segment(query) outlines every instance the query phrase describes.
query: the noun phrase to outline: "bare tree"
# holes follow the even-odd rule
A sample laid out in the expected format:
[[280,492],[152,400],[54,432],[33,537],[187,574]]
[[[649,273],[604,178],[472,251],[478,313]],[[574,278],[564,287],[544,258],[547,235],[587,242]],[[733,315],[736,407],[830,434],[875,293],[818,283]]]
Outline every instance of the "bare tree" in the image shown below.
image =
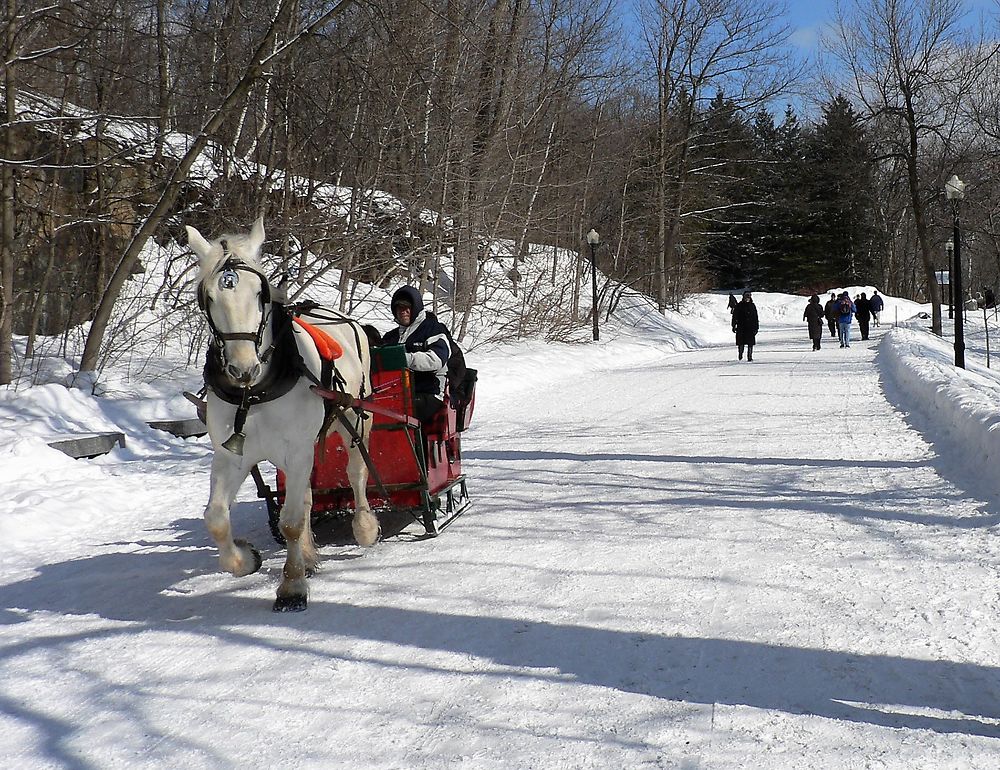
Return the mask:
[[166,182],[163,192],[136,232],[121,258],[102,297],[89,330],[79,370],[88,373],[96,372],[105,331],[115,303],[142,249],[163,218],[172,208],[190,168],[208,144],[209,140],[245,97],[257,79],[265,73],[274,61],[291,49],[302,39],[312,34],[354,4],[354,0],[343,0],[314,20],[300,28],[294,35],[276,46],[275,42],[290,10],[298,0],[281,0],[272,19],[251,60],[241,77],[195,139]]
[[[870,120],[881,125],[886,158],[898,158],[905,167],[910,206],[924,278],[932,304],[932,330],[939,335],[942,329],[941,294],[935,277],[935,240],[931,234],[930,203],[941,200],[943,187],[942,164],[956,158],[956,144],[961,142],[957,119],[962,101],[967,99],[987,63],[995,57],[997,48],[972,39],[961,27],[964,10],[961,0],[859,0],[838,7],[836,27],[827,48],[852,79],[851,95],[863,105]],[[938,172],[928,175],[928,165]]]
[[657,107],[654,156],[657,301],[661,311],[667,307],[670,276],[678,254],[680,230],[685,211],[688,181],[692,173],[690,153],[699,131],[704,105],[720,90],[740,109],[751,111],[763,105],[790,86],[798,75],[784,46],[790,31],[781,21],[782,8],[778,3],[753,0],[723,0],[717,3],[700,0],[645,0],[642,5],[643,31],[649,63],[656,81]]
[[14,277],[15,198],[13,165],[10,161],[14,158],[13,129],[16,118],[16,104],[18,85],[16,74],[17,47],[17,0],[5,0],[4,39],[2,54],[4,66],[4,108],[5,124],[2,135],[0,166],[0,267],[0,384],[8,384],[12,381]]

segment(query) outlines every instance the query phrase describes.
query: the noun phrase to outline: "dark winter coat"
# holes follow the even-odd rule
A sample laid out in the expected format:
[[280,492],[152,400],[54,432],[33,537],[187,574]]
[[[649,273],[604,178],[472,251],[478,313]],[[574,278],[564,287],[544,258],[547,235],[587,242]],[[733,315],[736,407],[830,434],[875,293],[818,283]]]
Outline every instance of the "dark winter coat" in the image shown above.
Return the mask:
[[447,329],[435,317],[424,310],[422,298],[417,290],[406,285],[394,293],[392,301],[404,299],[412,305],[412,323],[407,327],[398,326],[383,337],[383,345],[403,344],[406,352],[407,367],[414,371],[413,382],[414,393],[430,395],[439,400],[443,400],[450,348]]
[[871,297],[869,301],[870,307],[872,312],[876,313],[881,312],[884,306],[884,303],[881,295],[876,294]]
[[835,298],[826,302],[824,308],[824,314],[827,320],[836,322],[838,319],[838,313],[836,307],[838,300],[839,299]]
[[807,321],[809,334],[810,339],[818,339],[822,338],[825,318],[825,311],[822,305],[818,301],[808,303],[804,311],[803,320]]
[[871,310],[870,299],[860,297],[855,300],[856,315],[860,321],[870,319]]
[[756,335],[759,329],[759,323],[757,309],[752,301],[743,300],[738,303],[733,311],[733,317],[732,328],[736,335],[736,345],[754,345]]

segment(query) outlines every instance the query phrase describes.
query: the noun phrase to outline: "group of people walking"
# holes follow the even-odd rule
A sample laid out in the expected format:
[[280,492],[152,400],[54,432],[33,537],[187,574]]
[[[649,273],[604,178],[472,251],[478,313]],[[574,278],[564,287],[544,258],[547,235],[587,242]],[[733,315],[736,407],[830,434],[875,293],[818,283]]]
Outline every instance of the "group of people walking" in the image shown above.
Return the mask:
[[[802,318],[808,323],[809,336],[813,344],[813,350],[820,350],[824,331],[824,321],[828,326],[831,336],[839,338],[841,349],[850,347],[852,321],[856,316],[862,340],[869,340],[870,325],[880,326],[880,314],[885,305],[882,298],[876,289],[870,299],[863,291],[852,300],[848,292],[843,290],[839,295],[832,293],[824,306],[816,294],[810,297]],[[759,329],[759,317],[750,291],[744,291],[741,301],[737,301],[734,295],[729,294],[729,308],[732,318],[732,330],[735,334],[739,360],[743,360],[745,351],[747,361],[752,362],[755,339]]]
[[852,300],[848,292],[844,291],[839,296],[832,292],[825,305],[821,305],[818,295],[811,295],[802,318],[808,323],[809,335],[813,343],[813,350],[820,350],[823,333],[823,324],[825,320],[829,328],[831,336],[839,339],[841,349],[850,347],[852,321],[856,316],[862,340],[868,340],[872,322],[877,327],[880,323],[880,314],[885,305],[882,298],[875,289],[870,300],[864,291]]

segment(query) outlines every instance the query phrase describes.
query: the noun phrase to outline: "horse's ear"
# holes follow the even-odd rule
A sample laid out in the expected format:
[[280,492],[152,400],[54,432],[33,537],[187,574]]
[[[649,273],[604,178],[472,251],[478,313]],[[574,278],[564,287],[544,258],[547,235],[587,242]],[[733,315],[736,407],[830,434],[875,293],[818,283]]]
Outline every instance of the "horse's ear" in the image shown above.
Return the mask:
[[260,249],[265,240],[264,221],[263,214],[255,221],[249,236],[249,244],[254,255],[259,254]]
[[188,244],[191,249],[198,257],[203,267],[210,258],[212,250],[212,246],[200,233],[197,229],[191,226],[185,226],[188,238]]

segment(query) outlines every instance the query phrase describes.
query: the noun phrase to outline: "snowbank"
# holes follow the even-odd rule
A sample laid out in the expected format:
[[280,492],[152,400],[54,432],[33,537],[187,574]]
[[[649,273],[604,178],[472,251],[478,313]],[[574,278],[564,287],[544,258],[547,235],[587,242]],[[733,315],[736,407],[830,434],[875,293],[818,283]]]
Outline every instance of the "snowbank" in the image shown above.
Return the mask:
[[[908,412],[911,420],[927,439],[943,446],[939,454],[962,468],[966,474],[978,476],[989,494],[1000,494],[1000,481],[995,472],[995,465],[1000,456],[1000,379],[994,371],[983,368],[979,361],[980,353],[974,344],[967,351],[967,370],[954,366],[953,341],[945,337],[937,337],[922,329],[900,327],[892,330],[883,341],[876,360],[881,369],[887,394],[901,408]],[[977,334],[970,336],[975,342]]]

